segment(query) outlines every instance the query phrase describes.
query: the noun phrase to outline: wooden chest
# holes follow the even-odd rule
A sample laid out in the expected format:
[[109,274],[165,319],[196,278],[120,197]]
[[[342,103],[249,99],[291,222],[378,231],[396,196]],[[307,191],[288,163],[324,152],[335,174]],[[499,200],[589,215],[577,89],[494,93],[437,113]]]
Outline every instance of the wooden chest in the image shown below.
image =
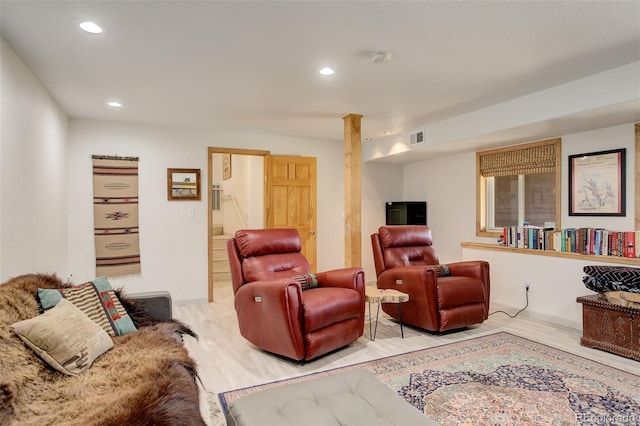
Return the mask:
[[599,349],[640,361],[640,309],[622,306],[611,303],[597,295],[577,297],[577,301],[583,305],[583,335],[580,341],[581,346]]

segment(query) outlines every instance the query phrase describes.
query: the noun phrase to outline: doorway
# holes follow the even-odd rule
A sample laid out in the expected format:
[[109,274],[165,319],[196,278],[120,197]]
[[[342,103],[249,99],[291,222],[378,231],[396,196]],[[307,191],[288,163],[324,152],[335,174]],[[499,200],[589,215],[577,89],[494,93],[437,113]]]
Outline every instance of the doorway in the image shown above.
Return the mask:
[[214,301],[214,290],[218,288],[221,294],[229,297],[231,288],[230,271],[226,246],[228,241],[238,229],[255,228],[295,228],[301,237],[302,252],[309,262],[312,269],[315,273],[316,259],[316,228],[317,220],[316,197],[316,157],[286,156],[273,156],[267,151],[209,147],[208,152],[208,210],[208,302]]
[[207,202],[208,211],[208,302],[214,301],[214,288],[225,289],[231,286],[228,276],[228,259],[226,249],[226,241],[234,234],[237,229],[246,228],[261,228],[265,226],[263,201],[264,169],[263,171],[264,159],[270,151],[212,147],[208,147],[208,154]]

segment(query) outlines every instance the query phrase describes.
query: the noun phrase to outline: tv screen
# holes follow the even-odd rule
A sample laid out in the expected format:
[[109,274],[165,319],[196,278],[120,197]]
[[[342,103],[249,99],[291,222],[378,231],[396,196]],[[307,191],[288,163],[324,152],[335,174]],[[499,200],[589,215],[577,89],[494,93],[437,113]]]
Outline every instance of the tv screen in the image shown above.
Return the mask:
[[395,202],[386,202],[386,225],[427,225],[427,205],[426,201],[395,201]]

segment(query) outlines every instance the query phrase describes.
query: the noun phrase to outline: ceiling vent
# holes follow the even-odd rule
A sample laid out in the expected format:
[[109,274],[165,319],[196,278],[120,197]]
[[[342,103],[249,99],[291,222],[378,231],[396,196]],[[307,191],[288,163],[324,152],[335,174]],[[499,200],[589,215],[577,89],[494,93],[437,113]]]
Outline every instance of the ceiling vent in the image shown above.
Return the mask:
[[391,58],[391,52],[387,51],[379,51],[375,52],[372,52],[370,56],[372,62],[378,64],[384,64],[389,62]]
[[424,144],[424,130],[420,130],[409,134],[410,135],[409,146],[412,147]]

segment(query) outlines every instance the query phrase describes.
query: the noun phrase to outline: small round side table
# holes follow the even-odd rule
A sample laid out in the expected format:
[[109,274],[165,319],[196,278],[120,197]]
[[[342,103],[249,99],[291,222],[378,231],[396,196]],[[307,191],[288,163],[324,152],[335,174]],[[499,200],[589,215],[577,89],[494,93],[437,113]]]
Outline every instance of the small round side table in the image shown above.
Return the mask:
[[[401,303],[409,301],[409,295],[399,291],[391,289],[378,289],[374,287],[366,286],[365,289],[365,299],[369,304],[369,318],[370,340],[375,340],[379,318],[380,306],[381,303],[396,303],[398,307],[398,316],[400,324],[401,334],[402,338],[404,338],[403,327],[401,312]],[[375,325],[373,332],[372,331],[371,303],[378,303],[377,309]]]

